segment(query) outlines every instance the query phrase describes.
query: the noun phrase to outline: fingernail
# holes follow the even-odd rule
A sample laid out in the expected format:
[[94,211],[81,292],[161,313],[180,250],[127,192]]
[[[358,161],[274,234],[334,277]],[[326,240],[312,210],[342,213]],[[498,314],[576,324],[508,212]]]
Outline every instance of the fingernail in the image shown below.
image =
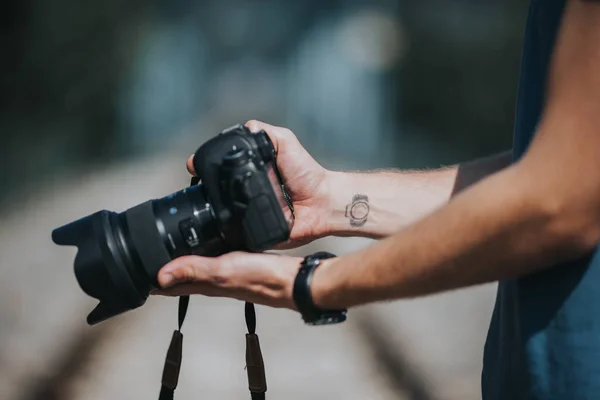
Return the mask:
[[161,279],[161,285],[163,288],[167,288],[168,287],[172,284],[174,279],[173,275],[167,273],[162,275],[160,281]]

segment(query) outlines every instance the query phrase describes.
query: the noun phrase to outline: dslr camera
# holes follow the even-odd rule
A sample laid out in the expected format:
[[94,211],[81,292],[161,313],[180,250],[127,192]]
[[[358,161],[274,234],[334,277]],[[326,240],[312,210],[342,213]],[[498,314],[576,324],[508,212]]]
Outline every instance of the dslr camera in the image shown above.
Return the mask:
[[78,250],[74,263],[76,277],[83,291],[101,301],[87,317],[88,324],[92,325],[144,304],[151,290],[158,287],[157,276],[161,267],[173,259],[186,255],[216,256],[236,250],[260,252],[289,239],[294,217],[292,204],[276,165],[276,151],[266,132],[251,133],[249,129],[239,124],[225,130],[199,147],[195,154],[194,165],[197,176],[191,186],[161,199],[151,200],[120,213],[102,210],[56,229],[51,233],[55,244],[77,246]]

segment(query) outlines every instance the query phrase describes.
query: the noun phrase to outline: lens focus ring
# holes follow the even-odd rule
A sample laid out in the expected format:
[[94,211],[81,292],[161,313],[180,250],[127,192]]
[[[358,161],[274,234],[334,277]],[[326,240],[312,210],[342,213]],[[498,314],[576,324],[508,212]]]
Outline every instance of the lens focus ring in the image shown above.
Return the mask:
[[154,285],[158,285],[157,278],[158,272],[160,268],[169,262],[171,258],[164,245],[156,224],[156,220],[153,209],[152,201],[148,201],[126,211],[126,218],[128,225],[131,240],[147,274],[151,279]]

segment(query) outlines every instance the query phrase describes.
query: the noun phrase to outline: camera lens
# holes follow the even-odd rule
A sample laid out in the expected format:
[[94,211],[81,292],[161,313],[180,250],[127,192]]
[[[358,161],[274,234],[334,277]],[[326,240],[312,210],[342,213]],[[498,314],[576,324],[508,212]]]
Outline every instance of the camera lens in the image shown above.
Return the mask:
[[88,324],[95,324],[116,315],[143,305],[151,289],[158,286],[157,277],[159,269],[172,259],[189,254],[216,256],[225,252],[225,246],[220,236],[211,207],[204,194],[202,185],[196,185],[158,200],[147,201],[120,214],[104,210],[93,214],[54,230],[51,237],[56,244],[78,246],[78,252],[74,264],[76,277],[82,289],[89,295],[100,300],[100,304],[88,315]]
[[275,148],[264,130],[253,134],[243,125],[236,125],[222,132],[199,147],[194,156],[194,166],[198,177],[192,179],[192,186],[157,200],[151,200],[120,213],[103,210],[54,230],[51,238],[56,244],[78,246],[78,252],[74,263],[76,278],[84,291],[101,302],[88,316],[88,324],[94,324],[144,304],[151,290],[159,286],[157,280],[159,270],[172,259],[187,255],[217,256],[233,250],[262,251],[289,239],[294,217],[293,205],[277,168]]

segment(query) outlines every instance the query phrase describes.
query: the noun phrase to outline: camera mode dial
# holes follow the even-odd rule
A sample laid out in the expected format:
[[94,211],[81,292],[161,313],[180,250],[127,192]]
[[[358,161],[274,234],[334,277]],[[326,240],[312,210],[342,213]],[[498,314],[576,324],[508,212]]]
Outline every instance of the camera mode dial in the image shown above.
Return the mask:
[[246,149],[242,148],[237,148],[234,146],[230,151],[223,156],[223,165],[227,167],[237,167],[245,164],[250,161],[250,157]]

